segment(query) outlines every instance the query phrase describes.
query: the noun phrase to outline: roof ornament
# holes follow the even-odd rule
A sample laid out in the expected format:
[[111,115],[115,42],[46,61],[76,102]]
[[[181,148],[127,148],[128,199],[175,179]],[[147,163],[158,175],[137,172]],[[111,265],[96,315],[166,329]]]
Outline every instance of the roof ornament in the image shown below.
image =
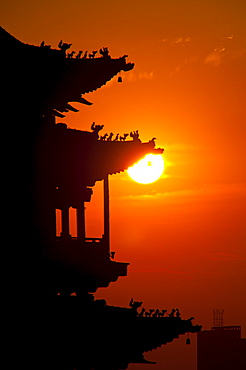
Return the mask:
[[65,54],[68,49],[72,46],[72,44],[64,43],[63,42],[61,39],[60,42],[58,44],[59,49]]
[[122,79],[121,70],[118,75],[118,77],[117,81],[120,83],[122,83]]
[[139,134],[137,129],[136,131],[130,132],[130,136],[133,140],[134,141],[141,141],[139,138]]
[[73,58],[73,56],[75,53],[75,51],[71,51],[73,52],[67,54],[68,59],[69,58]]
[[51,45],[46,45],[45,42],[46,41],[42,41],[40,45],[40,47],[45,47],[43,48],[50,49],[51,47]]
[[98,51],[91,51],[93,52],[89,54],[89,58],[92,59],[94,59],[96,54],[97,54]]
[[112,141],[112,139],[114,134],[112,131],[107,138],[107,141]]
[[186,340],[186,345],[190,345],[191,343],[191,341],[189,337],[189,333],[188,332],[188,336]]
[[134,300],[132,297],[129,303],[129,305],[136,314],[137,314],[137,310],[140,306],[141,308],[141,306],[143,302],[141,301],[134,301]]
[[109,54],[108,48],[106,47],[104,47],[100,49],[99,52],[102,56],[104,58],[111,58]]
[[91,126],[91,129],[93,132],[94,133],[97,135],[97,139],[99,138],[99,134],[98,136],[99,131],[101,131],[104,127],[104,125],[96,125],[94,121]]
[[80,59],[82,55],[83,51],[81,50],[79,50],[79,51],[75,57],[76,59]]
[[122,136],[120,136],[120,141],[125,141],[128,135],[129,137],[129,134],[128,133],[124,133],[124,135]]
[[86,59],[87,57],[88,50],[87,52],[86,50],[82,58],[82,59]]
[[100,136],[100,140],[102,141],[106,141],[107,137],[108,137],[108,133],[107,133],[102,136]]

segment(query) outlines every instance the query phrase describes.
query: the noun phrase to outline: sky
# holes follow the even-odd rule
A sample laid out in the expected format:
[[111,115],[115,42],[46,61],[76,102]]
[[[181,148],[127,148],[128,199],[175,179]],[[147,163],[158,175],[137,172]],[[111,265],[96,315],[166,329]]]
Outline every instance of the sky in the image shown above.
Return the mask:
[[[8,1],[2,0],[0,6],[0,25],[22,42],[38,45],[43,41],[56,49],[60,40],[73,44],[70,50],[98,50],[102,47],[108,47],[111,56],[117,58],[127,53],[129,62],[135,63],[135,68],[129,72],[121,74],[123,82],[118,84],[116,77],[100,89],[83,97],[92,102],[92,106],[72,104],[81,111],[77,113],[71,112],[56,122],[66,122],[69,127],[89,131],[92,121],[105,126],[103,133],[110,132],[123,134],[138,129],[142,142],[157,137],[156,146],[164,148],[165,173],[157,182],[147,185],[138,184],[132,181],[125,172],[110,177],[111,235],[111,250],[116,251],[115,261],[129,262],[128,277],[123,277],[105,289],[99,289],[96,298],[105,298],[109,304],[127,307],[130,299],[141,300],[144,308],[179,308],[182,318],[195,317],[194,324],[202,324],[205,330],[212,326],[213,308],[224,309],[224,325],[242,325],[242,335],[246,338],[246,299],[245,294],[246,272],[246,179],[245,162],[246,112],[245,108],[246,74],[246,2],[242,0],[202,0],[198,1],[164,0],[85,1],[81,0]],[[168,370],[180,368],[195,370],[195,336],[192,346],[185,346],[184,338],[146,355],[146,359],[158,360],[158,365],[149,365],[149,369],[159,370],[164,367]],[[91,204],[86,204],[87,236],[100,237],[102,233],[102,183],[95,186]],[[141,369],[143,365],[129,365],[131,370]]]

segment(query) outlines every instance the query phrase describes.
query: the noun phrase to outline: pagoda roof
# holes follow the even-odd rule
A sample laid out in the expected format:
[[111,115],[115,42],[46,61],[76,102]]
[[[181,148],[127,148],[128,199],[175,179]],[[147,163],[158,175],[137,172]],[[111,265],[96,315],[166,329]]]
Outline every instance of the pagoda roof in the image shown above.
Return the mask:
[[163,149],[159,148],[155,148],[155,142],[153,139],[143,144],[140,139],[136,139],[125,141],[107,141],[99,140],[95,132],[91,132],[72,129],[67,128],[65,124],[57,124],[52,126],[47,127],[48,132],[43,133],[45,138],[43,143],[44,149],[40,152],[45,153],[46,160],[41,158],[42,162],[46,163],[45,168],[49,168],[47,164],[52,164],[50,171],[49,179],[53,177],[55,186],[65,188],[71,190],[71,184],[77,184],[76,187],[87,186],[94,186],[95,182],[102,180],[108,175],[115,174],[125,170],[147,154],[159,154],[163,153]]
[[125,170],[146,155],[150,153],[155,154],[159,154],[163,153],[163,149],[155,148],[155,143],[152,139],[148,142],[143,143],[139,140],[119,141],[101,141],[99,140],[96,145],[95,149],[97,157],[95,168],[91,167],[92,171],[88,170],[96,180],[100,180],[106,177],[104,176],[110,173],[110,175],[118,173]]
[[61,117],[65,116],[60,112],[78,111],[69,104],[69,102],[78,102],[90,105],[91,103],[84,99],[82,95],[93,91],[101,87],[121,71],[128,71],[134,68],[134,64],[126,62],[126,55],[119,58],[111,58],[107,48],[100,49],[99,53],[100,57],[91,56],[91,58],[75,58],[64,50],[61,45],[59,49],[52,49],[50,45],[46,45],[42,42],[40,46],[29,45],[18,40],[0,26],[0,47],[3,52],[1,59],[2,66],[1,70],[3,86],[7,86],[16,87],[13,92],[16,97],[19,92],[18,99],[23,100],[23,104],[29,104],[29,108],[35,111],[39,110],[40,114],[51,114]]

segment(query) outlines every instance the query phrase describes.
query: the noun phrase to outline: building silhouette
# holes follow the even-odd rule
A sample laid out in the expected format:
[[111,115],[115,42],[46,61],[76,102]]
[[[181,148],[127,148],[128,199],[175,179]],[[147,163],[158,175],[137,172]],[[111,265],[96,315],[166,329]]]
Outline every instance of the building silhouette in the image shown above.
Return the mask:
[[197,333],[197,370],[242,370],[246,368],[246,339],[241,338],[241,326],[217,326],[210,329],[212,330],[205,330]]
[[[144,353],[169,342],[188,332],[198,332],[202,326],[192,324],[192,319],[182,319],[176,308],[167,316],[157,308],[152,316],[140,316],[138,310],[142,303],[132,300],[129,308],[108,306],[105,300],[94,300],[93,294],[100,287],[106,287],[121,276],[127,276],[127,263],[116,262],[110,244],[109,195],[109,176],[124,170],[148,153],[162,153],[163,149],[155,147],[154,139],[142,144],[137,130],[129,133],[130,140],[126,140],[127,134],[120,140],[112,140],[113,134],[99,136],[103,126],[92,122],[90,131],[72,130],[67,124],[56,122],[57,117],[64,117],[67,111],[78,111],[69,103],[74,102],[91,105],[83,96],[101,87],[120,72],[132,70],[135,64],[126,62],[126,55],[115,59],[110,56],[107,47],[100,48],[97,58],[95,50],[91,54],[67,52],[71,45],[60,41],[57,49],[53,49],[43,41],[39,46],[24,44],[0,27],[0,47],[3,52],[0,62],[1,82],[1,117],[8,132],[6,136],[8,148],[6,157],[7,169],[4,179],[5,189],[3,193],[7,201],[6,211],[9,210],[5,231],[8,236],[5,247],[6,255],[4,260],[6,265],[5,282],[8,292],[10,311],[14,313],[9,321],[11,335],[17,345],[12,350],[21,365],[31,361],[31,369],[74,370],[106,369],[111,370],[126,369],[130,362],[146,363]],[[91,201],[94,186],[97,181],[104,181],[104,234],[92,239],[86,235],[84,204]],[[77,215],[77,237],[73,239],[69,233],[69,207],[75,208]],[[56,236],[56,210],[61,211],[62,227],[61,235]],[[75,291],[76,297],[70,297]]]

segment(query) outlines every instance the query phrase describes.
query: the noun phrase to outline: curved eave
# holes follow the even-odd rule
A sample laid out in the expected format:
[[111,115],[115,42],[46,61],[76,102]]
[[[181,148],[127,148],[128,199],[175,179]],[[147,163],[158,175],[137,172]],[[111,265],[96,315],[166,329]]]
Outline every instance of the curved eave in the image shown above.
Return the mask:
[[104,179],[106,175],[111,175],[119,173],[124,171],[142,158],[147,154],[162,154],[164,150],[160,148],[156,149],[154,141],[150,141],[146,143],[142,143],[141,141],[134,141],[116,142],[110,142],[98,141],[95,150],[94,154],[96,159],[95,164],[88,162],[90,163],[88,171],[89,177],[95,181],[100,181]]
[[56,90],[57,94],[53,99],[53,104],[58,111],[62,112],[66,112],[68,102],[78,102],[83,103],[81,100],[81,95],[97,90],[103,86],[121,71],[128,71],[134,68],[134,63],[126,63],[125,56],[117,59],[109,58],[81,59],[72,59],[64,58],[64,67],[61,73],[61,78],[58,79],[56,85]]
[[[85,186],[94,186],[96,181],[101,181],[108,175],[119,173],[125,170],[147,154],[159,154],[163,153],[163,149],[159,148],[155,148],[155,144],[154,140],[144,143],[137,139],[126,141],[106,141],[98,140],[96,133],[72,129],[68,129],[65,124],[57,124],[52,126],[47,126],[44,130],[43,137],[47,138],[42,142],[41,152],[46,154],[42,159],[42,163],[45,163],[45,172],[50,171],[48,178],[54,182],[55,186],[70,188],[74,182],[79,189]],[[55,163],[51,167],[50,163]]]
[[87,104],[91,104],[82,98],[83,94],[94,91],[103,86],[116,75],[121,71],[128,71],[134,68],[134,63],[126,63],[126,56],[114,59],[108,56],[90,59],[85,59],[67,58],[64,52],[56,49],[52,49],[47,45],[41,47],[32,45],[26,44],[18,40],[0,27],[0,48],[4,51],[1,60],[1,80],[2,88],[10,86],[15,87],[16,94],[19,96],[20,106],[29,102],[29,106],[43,114],[47,113],[64,117],[60,112],[77,111],[67,103],[72,102],[77,102]]

